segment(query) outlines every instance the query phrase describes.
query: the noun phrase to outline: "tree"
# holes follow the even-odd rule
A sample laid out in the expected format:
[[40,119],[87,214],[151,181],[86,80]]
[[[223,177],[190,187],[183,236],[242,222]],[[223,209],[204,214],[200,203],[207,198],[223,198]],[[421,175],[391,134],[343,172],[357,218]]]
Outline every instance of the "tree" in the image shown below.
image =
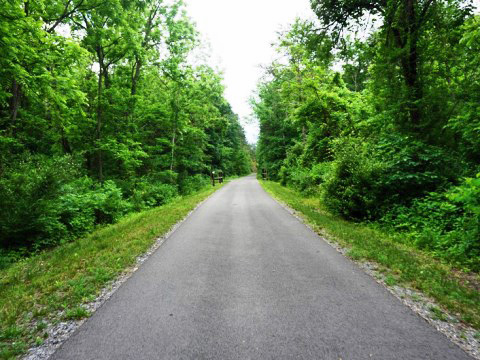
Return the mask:
[[73,239],[92,229],[96,224],[113,222],[128,211],[161,205],[180,193],[185,194],[198,190],[209,183],[207,175],[212,166],[224,170],[226,175],[243,174],[250,172],[250,164],[243,130],[225,98],[222,77],[208,65],[189,59],[193,49],[198,45],[197,32],[187,16],[182,1],[141,0],[129,1],[70,0],[28,1],[0,1],[0,207],[10,211],[0,211],[0,246],[39,249]]
[[[419,69],[422,56],[419,43],[430,26],[429,21],[434,16],[438,16],[440,9],[452,6],[449,2],[429,0],[379,1],[349,0],[311,0],[312,8],[324,25],[331,29],[339,37],[342,32],[355,24],[365,20],[365,15],[369,14],[382,19],[383,44],[389,51],[387,61],[398,61],[406,90],[405,108],[408,116],[405,122],[407,128],[416,132],[421,131],[422,121],[422,109],[423,89],[421,76]],[[454,7],[460,7],[464,1],[458,0],[451,2]],[[464,16],[468,15],[471,9],[468,5],[464,7]]]

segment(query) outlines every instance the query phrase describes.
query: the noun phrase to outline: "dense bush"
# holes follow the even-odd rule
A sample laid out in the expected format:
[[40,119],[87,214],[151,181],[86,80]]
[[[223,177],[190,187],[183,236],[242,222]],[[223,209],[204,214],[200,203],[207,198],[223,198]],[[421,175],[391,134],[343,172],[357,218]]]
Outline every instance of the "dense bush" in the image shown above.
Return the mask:
[[340,138],[335,141],[333,150],[335,157],[332,168],[323,187],[323,201],[333,211],[349,219],[377,219],[381,217],[392,207],[402,205],[409,205],[413,200],[439,189],[454,181],[458,176],[461,168],[458,160],[452,155],[437,147],[429,145],[407,137],[397,135],[384,138],[373,143],[357,138],[350,137]]
[[[130,211],[139,211],[149,208],[166,204],[179,195],[179,189],[176,184],[178,180],[175,172],[169,171],[159,172],[148,177],[119,181],[121,188],[112,180],[105,181],[101,184],[82,173],[80,165],[70,156],[57,157],[35,156],[22,156],[16,163],[4,168],[0,181],[0,207],[2,214],[0,218],[0,249],[8,249],[0,254],[0,263],[9,263],[33,250],[38,250],[72,240],[94,229],[97,225],[114,223]],[[180,181],[180,188],[183,194],[193,193],[209,184],[209,179],[200,175],[186,176]]]
[[59,201],[64,186],[75,179],[79,173],[78,168],[70,157],[52,158],[41,156],[28,156],[17,161],[15,167],[11,166],[5,168],[0,179],[0,208],[2,212],[0,219],[0,243],[2,247],[42,245],[48,243],[57,243],[68,235],[68,231],[65,225],[59,221],[61,207]]
[[391,226],[403,233],[407,240],[412,242],[418,247],[433,252],[438,256],[468,267],[477,271],[480,270],[480,264],[478,260],[480,256],[480,174],[475,178],[468,178],[461,185],[453,187],[444,193],[431,193],[424,198],[415,200],[411,206],[396,206],[382,218],[382,223]]
[[137,211],[165,204],[174,198],[178,196],[178,190],[176,186],[170,184],[156,183],[151,183],[147,181],[143,181],[138,183],[136,188],[131,199],[134,209]]
[[357,138],[350,137],[337,139],[334,144],[335,161],[333,161],[332,168],[326,179],[325,183],[322,188],[322,198],[327,207],[336,213],[346,218],[354,219],[371,218],[377,216],[379,204],[383,197],[380,180],[385,172],[385,163],[379,159],[378,153],[375,153],[372,145]]
[[191,176],[185,176],[180,180],[179,187],[180,193],[183,195],[187,195],[200,190],[201,189],[210,184],[210,179],[206,176],[198,174]]
[[36,156],[23,157],[14,167],[10,167],[5,170],[0,181],[0,205],[3,215],[0,219],[0,245],[5,248],[15,248],[38,249],[55,245],[62,242],[70,240],[86,232],[92,230],[95,225],[115,222],[131,209],[130,203],[123,199],[121,190],[111,181],[106,181],[103,185],[95,184],[91,178],[78,176],[81,174],[78,166],[70,156],[49,158]]
[[327,162],[314,164],[311,169],[301,167],[300,165],[293,168],[289,168],[284,165],[279,172],[279,176],[283,185],[289,185],[302,192],[309,195],[318,194],[320,187],[320,185],[324,183],[331,168],[331,163]]
[[379,180],[382,190],[385,204],[389,206],[396,204],[408,204],[414,199],[425,195],[430,192],[437,190],[455,182],[460,177],[465,166],[455,153],[436,146],[430,145],[410,137],[397,134],[384,137],[376,143],[376,152],[378,159],[386,163],[385,170]]
[[92,230],[95,225],[114,223],[131,209],[131,205],[127,201],[123,199],[121,190],[117,187],[113,181],[107,181],[101,186],[93,182],[91,178],[84,177],[63,187],[63,194],[59,199],[60,208],[59,212],[60,216],[59,221],[65,224],[71,236],[75,237]]

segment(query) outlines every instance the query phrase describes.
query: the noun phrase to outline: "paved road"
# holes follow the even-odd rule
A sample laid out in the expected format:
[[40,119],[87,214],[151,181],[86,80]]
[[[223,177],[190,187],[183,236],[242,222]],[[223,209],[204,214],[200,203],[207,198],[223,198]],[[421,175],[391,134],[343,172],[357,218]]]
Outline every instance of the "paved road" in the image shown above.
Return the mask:
[[216,193],[185,221],[168,240],[54,355],[53,359],[116,359],[351,359],[355,360],[366,359],[470,359],[466,354],[411,311],[347,259],[338,253],[268,196],[252,176],[233,181]]

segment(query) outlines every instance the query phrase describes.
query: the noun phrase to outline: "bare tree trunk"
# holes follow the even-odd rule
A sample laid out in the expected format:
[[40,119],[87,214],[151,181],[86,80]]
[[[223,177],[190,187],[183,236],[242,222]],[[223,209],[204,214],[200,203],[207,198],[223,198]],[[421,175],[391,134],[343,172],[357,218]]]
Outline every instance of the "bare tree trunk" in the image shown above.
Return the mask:
[[170,170],[173,171],[174,165],[174,159],[176,143],[176,135],[178,124],[177,125],[178,119],[178,113],[177,109],[176,104],[172,104],[174,105],[173,110],[174,111],[173,115],[174,125],[172,138],[171,145],[171,159]]
[[171,150],[171,161],[170,170],[173,171],[174,163],[174,152],[175,148],[176,134],[176,129],[175,127],[173,134],[171,144],[172,149]]
[[[97,114],[96,135],[96,139],[97,143],[96,146],[98,147],[101,139],[102,121],[102,98],[103,88],[102,84],[103,70],[103,59],[102,52],[100,46],[97,46],[97,53],[99,60],[99,68],[98,83],[97,106]],[[99,181],[103,182],[103,155],[101,149],[97,149],[97,161]]]
[[406,0],[406,12],[407,30],[406,57],[404,63],[403,61],[404,67],[405,80],[408,90],[409,119],[413,128],[420,126],[421,115],[419,102],[422,97],[418,76],[418,55],[417,51],[418,35],[418,29],[417,18],[415,10],[415,0]]
[[21,91],[21,87],[15,79],[13,79],[12,84],[12,96],[10,102],[10,109],[11,119],[10,134],[12,134],[17,119],[19,106],[20,105]]
[[131,94],[132,96],[136,94],[138,81],[140,77],[140,72],[142,65],[142,61],[141,59],[137,57],[136,59],[135,70],[132,79]]
[[179,107],[177,103],[177,99],[178,87],[177,89],[174,93],[174,97],[171,101],[172,112],[173,118],[173,132],[171,146],[172,147],[171,154],[171,159],[170,170],[174,171],[173,170],[174,166],[174,159],[176,143],[176,134],[178,127],[178,119]]
[[61,133],[61,142],[63,150],[65,154],[71,154],[72,152],[72,150],[69,142],[65,135],[65,132],[62,126]]

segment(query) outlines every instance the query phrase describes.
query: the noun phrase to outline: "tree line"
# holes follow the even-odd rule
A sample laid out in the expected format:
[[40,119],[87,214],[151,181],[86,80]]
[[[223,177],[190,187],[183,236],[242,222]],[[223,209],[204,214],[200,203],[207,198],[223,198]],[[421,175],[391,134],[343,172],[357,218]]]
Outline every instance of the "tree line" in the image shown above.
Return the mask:
[[0,0],[0,248],[19,249],[27,252],[71,240],[90,230],[97,224],[110,223],[129,212],[160,205],[181,194],[188,194],[206,185],[210,171],[221,170],[227,175],[241,175],[251,172],[251,154],[238,118],[224,97],[221,75],[199,59],[200,44],[198,35],[180,0],[165,2],[161,0],[37,0]]
[[369,222],[396,235],[397,240],[411,243],[443,260],[471,270],[480,271],[480,17],[476,15],[471,1],[407,0],[403,1],[311,0],[311,6],[317,17],[311,21],[299,19],[279,37],[277,47],[281,58],[268,66],[251,104],[261,128],[257,150],[258,168],[265,168],[272,179],[319,198],[328,210],[350,220]]

